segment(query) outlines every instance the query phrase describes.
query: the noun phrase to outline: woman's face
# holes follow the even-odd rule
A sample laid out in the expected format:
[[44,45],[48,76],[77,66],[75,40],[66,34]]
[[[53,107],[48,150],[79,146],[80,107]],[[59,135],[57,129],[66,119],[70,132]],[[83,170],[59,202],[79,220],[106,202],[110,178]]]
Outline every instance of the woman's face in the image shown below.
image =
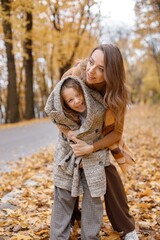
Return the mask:
[[75,90],[77,89],[71,88],[65,88],[62,93],[62,96],[64,101],[67,105],[68,107],[77,112],[82,113],[86,110],[86,105],[83,93],[80,91]]
[[86,73],[86,79],[87,83],[92,84],[103,83],[105,81],[104,76],[104,55],[102,51],[98,49],[94,51],[90,57],[88,63],[87,62]]

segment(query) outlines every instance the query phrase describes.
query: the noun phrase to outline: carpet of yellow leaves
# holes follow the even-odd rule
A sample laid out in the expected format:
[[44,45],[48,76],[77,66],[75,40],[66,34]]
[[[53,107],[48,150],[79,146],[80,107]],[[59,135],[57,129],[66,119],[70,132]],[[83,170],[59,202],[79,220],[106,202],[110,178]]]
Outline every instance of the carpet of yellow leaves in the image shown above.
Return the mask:
[[[0,207],[0,240],[38,240],[40,239],[49,240],[49,232],[51,209],[53,201],[52,161],[53,157],[53,145],[30,157],[26,157],[15,163],[12,163],[12,171],[8,173],[2,173],[0,177],[0,196],[2,199]],[[129,146],[132,150],[135,156],[136,164],[130,168],[127,179],[123,179],[129,203],[131,213],[135,218],[137,231],[140,239],[151,240],[156,240],[160,239],[160,198],[159,194],[160,190],[160,170],[159,166],[160,154],[160,133],[159,129],[160,119],[160,107],[156,106],[133,106],[127,113],[125,125],[125,137]],[[119,234],[113,231],[106,215],[104,214],[103,225],[101,232],[101,240],[116,240],[120,239]],[[76,224],[72,234],[72,240],[77,240],[80,230]]]

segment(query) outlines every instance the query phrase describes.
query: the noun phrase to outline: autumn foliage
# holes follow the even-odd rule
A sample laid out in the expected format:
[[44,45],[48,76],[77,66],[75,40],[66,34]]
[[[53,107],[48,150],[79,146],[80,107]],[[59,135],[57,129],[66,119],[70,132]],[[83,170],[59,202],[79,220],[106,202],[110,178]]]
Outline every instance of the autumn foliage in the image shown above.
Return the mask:
[[[3,204],[0,205],[0,239],[11,240],[28,240],[49,239],[49,230],[50,224],[51,208],[53,201],[53,187],[52,162],[54,147],[50,146],[49,148],[41,150],[38,154],[24,158],[12,165],[12,171],[9,173],[2,173],[0,177],[0,190]],[[129,169],[129,174],[125,180],[121,174],[125,187],[129,203],[131,213],[135,219],[137,232],[141,240],[156,240],[160,239],[159,231],[160,213],[159,205],[160,201],[159,191],[160,191],[159,185],[160,175],[159,162],[160,156],[159,152],[160,140],[158,133],[160,118],[160,106],[150,106],[142,105],[140,106],[132,106],[127,112],[125,128],[125,137],[135,156],[136,164]],[[103,225],[101,231],[101,240],[120,240],[120,235],[113,231],[104,210]],[[72,240],[78,239],[80,231],[76,223],[72,233]]]

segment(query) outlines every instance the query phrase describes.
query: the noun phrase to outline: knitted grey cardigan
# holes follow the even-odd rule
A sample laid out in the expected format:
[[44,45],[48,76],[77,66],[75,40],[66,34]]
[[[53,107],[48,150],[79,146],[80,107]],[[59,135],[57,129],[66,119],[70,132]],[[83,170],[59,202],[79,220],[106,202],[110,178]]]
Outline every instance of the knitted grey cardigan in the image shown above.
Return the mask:
[[[82,161],[84,173],[89,187],[90,191],[92,197],[99,197],[105,194],[106,190],[106,182],[105,171],[104,167],[110,164],[108,153],[109,152],[105,150],[101,150],[81,157],[75,157],[71,147],[69,141],[63,134],[59,132],[58,140],[55,146],[54,157],[54,184],[58,187],[70,191],[72,196],[75,197],[83,193],[83,187],[81,183],[80,177],[79,162]],[[100,94],[88,88],[83,81],[77,78],[72,76],[75,80],[79,82],[82,88],[86,102],[87,110],[86,118],[81,126],[65,116],[63,110],[61,103],[60,96],[60,90],[63,83],[68,77],[65,78],[58,82],[56,86],[49,96],[45,107],[45,111],[54,123],[68,127],[72,130],[77,130],[79,128],[77,138],[85,141],[90,144],[99,139],[101,135],[105,110],[103,106],[103,102],[102,98]]]

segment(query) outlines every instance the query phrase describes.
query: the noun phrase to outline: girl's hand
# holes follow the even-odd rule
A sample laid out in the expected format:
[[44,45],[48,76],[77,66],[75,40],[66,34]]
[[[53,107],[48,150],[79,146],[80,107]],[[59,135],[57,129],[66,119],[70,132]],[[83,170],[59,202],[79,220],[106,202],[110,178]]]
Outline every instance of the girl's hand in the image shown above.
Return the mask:
[[67,138],[71,140],[72,140],[72,137],[76,137],[78,133],[78,130],[72,131],[73,130],[69,130],[67,134]]
[[77,157],[80,156],[87,155],[93,152],[93,145],[90,145],[88,144],[84,141],[80,140],[73,136],[71,139],[74,143],[75,141],[75,144],[70,144],[70,147],[71,145],[73,151],[76,157],[77,155]]

